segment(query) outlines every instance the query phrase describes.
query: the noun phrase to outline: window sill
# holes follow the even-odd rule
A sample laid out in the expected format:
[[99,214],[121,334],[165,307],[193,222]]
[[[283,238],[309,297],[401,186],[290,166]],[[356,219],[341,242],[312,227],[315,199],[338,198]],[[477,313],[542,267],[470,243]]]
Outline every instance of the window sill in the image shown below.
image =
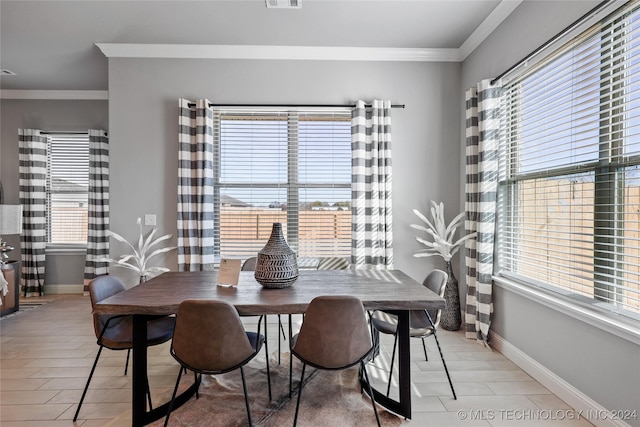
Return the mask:
[[610,312],[598,309],[561,296],[543,289],[528,285],[525,285],[503,277],[493,276],[493,283],[497,286],[574,318],[595,327],[629,341],[640,346],[640,322],[634,320],[630,318]]
[[70,244],[47,244],[46,249],[46,255],[69,255],[73,256],[78,255],[86,256],[87,247],[86,249],[86,244],[80,244],[76,245]]

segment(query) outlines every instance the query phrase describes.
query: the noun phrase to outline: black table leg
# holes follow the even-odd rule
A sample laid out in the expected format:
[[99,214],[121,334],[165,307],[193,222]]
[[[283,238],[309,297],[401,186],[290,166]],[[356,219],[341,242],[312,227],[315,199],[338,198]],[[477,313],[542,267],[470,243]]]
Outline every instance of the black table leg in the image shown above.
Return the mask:
[[399,398],[400,408],[402,412],[400,414],[409,419],[411,418],[411,373],[410,348],[409,311],[402,311],[397,313],[398,319],[398,328],[397,332],[398,336],[399,385]]
[[[398,327],[397,331],[398,337],[399,394],[399,400],[395,400],[378,391],[374,388],[372,389],[375,401],[392,412],[411,420],[411,394],[410,349],[409,322],[409,311],[388,311],[389,313],[397,315],[398,321]],[[362,376],[361,381],[364,391],[368,392],[368,386]]]
[[[166,416],[168,411],[170,402],[166,402],[159,406],[155,406],[153,410],[147,411],[146,405],[147,375],[147,324],[148,316],[144,315],[133,315],[133,353],[132,386],[132,427],[143,426]],[[198,384],[194,381],[193,385],[176,397],[173,408],[176,409],[185,403],[196,393]]]
[[133,315],[133,349],[132,384],[132,426],[141,426],[145,425],[146,411],[147,357],[147,326],[147,317],[143,315]]

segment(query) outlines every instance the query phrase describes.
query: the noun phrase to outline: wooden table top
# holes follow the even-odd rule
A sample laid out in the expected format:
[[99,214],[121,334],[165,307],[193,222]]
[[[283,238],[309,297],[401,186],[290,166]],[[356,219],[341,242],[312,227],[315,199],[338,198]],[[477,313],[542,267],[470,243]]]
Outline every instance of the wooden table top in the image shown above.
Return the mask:
[[443,299],[399,270],[387,271],[357,270],[301,270],[297,281],[290,288],[276,289],[265,289],[254,279],[254,271],[241,272],[237,288],[217,286],[217,271],[205,272],[167,272],[150,280],[104,300],[96,305],[95,314],[139,314],[160,315],[176,313],[181,302],[188,299],[219,299],[233,304],[241,315],[284,314],[304,313],[309,303],[314,297],[322,295],[351,295],[359,298],[367,310],[382,309],[394,310],[433,309],[444,308],[445,303]]

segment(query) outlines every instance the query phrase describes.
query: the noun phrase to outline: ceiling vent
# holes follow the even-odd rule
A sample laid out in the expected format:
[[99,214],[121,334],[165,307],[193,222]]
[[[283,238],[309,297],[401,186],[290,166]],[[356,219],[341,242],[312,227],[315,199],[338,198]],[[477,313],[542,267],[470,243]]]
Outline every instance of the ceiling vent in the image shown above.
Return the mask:
[[0,69],[0,75],[5,76],[11,76],[16,75],[16,73],[11,71],[7,69]]
[[287,9],[296,8],[298,9],[301,8],[301,0],[265,0],[267,8]]

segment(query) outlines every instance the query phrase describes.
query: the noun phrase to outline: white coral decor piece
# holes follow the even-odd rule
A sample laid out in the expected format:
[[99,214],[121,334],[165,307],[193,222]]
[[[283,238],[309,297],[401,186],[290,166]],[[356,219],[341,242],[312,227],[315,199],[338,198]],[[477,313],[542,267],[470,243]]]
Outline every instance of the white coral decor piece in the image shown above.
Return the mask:
[[117,264],[117,266],[129,269],[135,271],[142,280],[170,270],[164,267],[152,267],[148,266],[149,261],[154,257],[160,254],[176,249],[175,246],[160,248],[148,254],[151,249],[163,241],[171,238],[170,234],[165,235],[153,240],[158,228],[154,227],[145,240],[143,235],[141,218],[137,218],[137,222],[140,232],[137,247],[128,242],[124,237],[114,232],[109,230],[108,234],[117,240],[126,244],[133,250],[133,254],[126,255],[122,255],[118,261],[110,258],[103,258],[99,260]]
[[411,224],[411,227],[425,232],[432,237],[433,242],[416,236],[417,241],[428,247],[414,254],[415,257],[428,257],[436,255],[441,257],[448,263],[457,252],[465,241],[475,237],[476,233],[467,234],[454,242],[453,240],[456,230],[463,222],[464,212],[460,213],[452,220],[448,226],[445,224],[444,213],[444,206],[442,202],[438,204],[432,200],[431,215],[433,222],[415,209],[413,211],[420,219],[426,223],[427,227],[421,225]]

